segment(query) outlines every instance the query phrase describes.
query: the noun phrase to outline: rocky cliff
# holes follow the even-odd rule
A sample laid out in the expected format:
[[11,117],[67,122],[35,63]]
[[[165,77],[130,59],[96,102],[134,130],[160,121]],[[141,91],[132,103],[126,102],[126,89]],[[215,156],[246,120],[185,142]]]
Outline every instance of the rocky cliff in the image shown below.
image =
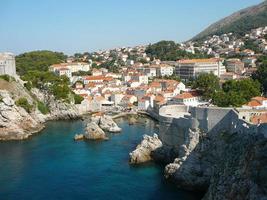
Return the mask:
[[267,138],[261,133],[251,131],[251,132],[242,133],[242,132],[229,134],[231,133],[204,134],[199,132],[199,137],[200,139],[198,143],[193,142],[195,147],[184,154],[176,158],[174,162],[166,166],[165,171],[165,177],[175,183],[180,188],[195,191],[201,191],[206,193],[203,199],[208,199],[212,200],[217,199],[223,200],[228,199],[242,200],[247,199],[267,199],[267,153]]
[[[43,123],[48,120],[65,119],[71,119],[79,117],[83,113],[74,105],[55,100],[56,99],[52,96],[36,89],[34,89],[30,92],[22,85],[21,80],[13,81],[7,81],[0,79],[0,140],[18,140],[25,139],[44,128]],[[46,114],[42,114],[37,108],[37,101],[44,102],[49,108],[50,112]],[[30,111],[26,111],[23,107],[15,104],[16,101],[21,98],[25,98],[31,107]]]

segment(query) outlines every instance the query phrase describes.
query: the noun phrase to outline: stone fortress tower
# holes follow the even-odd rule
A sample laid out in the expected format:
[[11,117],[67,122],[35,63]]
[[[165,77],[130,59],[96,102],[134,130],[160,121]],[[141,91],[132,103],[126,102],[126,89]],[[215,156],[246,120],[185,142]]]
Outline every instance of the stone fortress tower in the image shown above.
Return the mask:
[[15,56],[14,54],[6,52],[2,53],[0,53],[0,75],[4,75],[5,74],[15,77],[16,75],[16,71]]

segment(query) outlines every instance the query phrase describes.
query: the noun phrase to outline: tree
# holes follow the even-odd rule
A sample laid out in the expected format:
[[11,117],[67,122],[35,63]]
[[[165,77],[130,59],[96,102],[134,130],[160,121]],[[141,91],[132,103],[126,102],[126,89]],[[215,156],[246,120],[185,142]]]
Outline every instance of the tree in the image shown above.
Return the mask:
[[92,72],[90,71],[77,71],[79,72],[74,72],[73,71],[72,76],[88,76],[92,75]]
[[34,87],[39,89],[48,91],[49,93],[54,95],[57,99],[67,100],[71,93],[71,91],[68,85],[69,85],[69,81],[68,77],[64,76],[58,76],[51,72],[34,71],[30,71],[20,78],[23,78],[21,79],[28,82],[25,85],[29,90]]
[[202,58],[206,58],[209,57],[209,56],[200,52],[198,52],[195,54],[193,54],[181,49],[179,44],[178,44],[173,41],[160,41],[160,42],[150,45],[147,47],[146,52],[151,59],[155,58],[157,59],[171,61],[182,59]]
[[74,93],[74,98],[75,104],[81,104],[81,103],[84,99],[82,96],[75,94]]
[[213,97],[214,93],[220,89],[219,80],[219,78],[213,74],[211,73],[203,73],[202,75],[201,73],[193,83],[193,87],[194,89],[198,89],[201,93],[201,94],[205,100],[209,100]]
[[223,91],[221,90],[217,92],[213,95],[212,103],[220,107],[227,107],[229,104],[229,100],[227,94]]
[[260,85],[258,81],[255,81],[251,79],[246,79],[242,80],[233,80],[227,81],[223,84],[222,89],[214,94],[212,100],[213,104],[214,104],[221,107],[230,107],[228,106],[235,107],[239,107],[250,101],[252,97],[259,96],[260,94]]
[[17,72],[19,75],[23,75],[27,73],[29,71],[37,70],[40,71],[48,71],[48,68],[50,65],[59,63],[64,62],[67,57],[67,56],[62,53],[58,52],[46,51],[31,51],[33,52],[24,53],[17,56],[16,57],[16,64]]
[[258,67],[258,69],[252,76],[253,79],[258,81],[261,85],[261,87],[264,93],[266,94],[267,92],[267,59],[266,61],[262,61],[264,62]]

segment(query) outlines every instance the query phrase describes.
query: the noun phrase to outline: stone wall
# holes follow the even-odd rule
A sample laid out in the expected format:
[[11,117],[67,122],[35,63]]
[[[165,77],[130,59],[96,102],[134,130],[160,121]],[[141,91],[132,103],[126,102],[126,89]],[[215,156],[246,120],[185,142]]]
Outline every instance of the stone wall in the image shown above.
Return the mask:
[[[256,132],[266,130],[267,128],[263,125],[259,127],[256,125],[251,124],[247,121],[241,118],[240,113],[234,109],[230,108],[206,107],[191,107],[176,105],[171,105],[169,106],[164,106],[159,109],[159,113],[158,115],[154,113],[153,116],[156,116],[160,123],[160,131],[159,136],[165,146],[172,147],[176,148],[185,143],[187,139],[188,134],[190,130],[195,130],[199,129],[201,132],[208,133],[214,133],[223,132],[236,133],[234,132],[246,133],[251,131]],[[174,113],[177,112],[183,113],[183,115],[176,114],[176,116],[172,115],[168,116],[168,113]]]

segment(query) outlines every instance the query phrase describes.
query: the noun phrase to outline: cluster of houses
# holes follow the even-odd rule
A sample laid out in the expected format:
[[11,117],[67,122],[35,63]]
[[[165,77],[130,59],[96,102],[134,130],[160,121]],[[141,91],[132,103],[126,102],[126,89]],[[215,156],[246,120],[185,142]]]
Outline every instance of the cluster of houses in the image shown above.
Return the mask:
[[[163,105],[168,104],[179,104],[193,106],[207,105],[209,102],[203,102],[197,92],[186,87],[184,83],[195,78],[200,74],[205,73],[212,73],[221,79],[221,81],[240,78],[246,78],[243,71],[247,68],[255,68],[251,66],[246,66],[240,59],[232,59],[224,60],[220,58],[211,58],[207,59],[196,59],[162,62],[158,59],[145,64],[137,62],[132,65],[125,66],[121,66],[119,73],[110,72],[107,68],[92,68],[91,63],[79,62],[69,62],[50,66],[49,70],[59,75],[65,75],[70,78],[72,87],[75,93],[84,97],[84,104],[88,105],[92,111],[107,110],[125,110],[133,109],[145,111],[151,109],[158,108]],[[90,75],[77,76],[73,73],[81,71],[90,72]],[[249,108],[256,108],[252,104],[248,104]],[[182,81],[173,80],[173,77],[177,77]]]
[[[221,80],[240,79],[249,77],[252,73],[256,71],[256,61],[259,56],[267,54],[267,38],[266,40],[267,32],[267,27],[260,27],[252,30],[248,33],[242,36],[238,36],[232,33],[223,34],[218,36],[219,35],[214,35],[210,37],[203,41],[190,41],[181,45],[181,49],[194,54],[196,51],[200,52],[205,53],[213,57],[220,58],[220,57],[229,58],[225,60],[226,73],[222,73],[220,76]],[[245,45],[248,40],[257,50],[256,53],[254,49],[250,49]]]
[[[72,87],[75,93],[84,97],[84,104],[86,104],[90,107],[92,111],[108,110],[112,110],[116,109],[121,110],[133,109],[145,111],[149,109],[158,108],[162,105],[167,104],[180,104],[196,106],[202,104],[200,96],[189,88],[187,88],[183,82],[169,79],[169,77],[173,76],[176,70],[185,64],[188,65],[189,59],[188,62],[184,61],[175,63],[178,66],[158,61],[148,64],[137,63],[127,67],[121,67],[120,73],[114,73],[110,72],[105,68],[96,69],[85,63],[63,63],[50,66],[49,70],[60,75],[65,75],[70,78]],[[213,72],[219,76],[220,72],[221,62],[217,62],[212,59],[205,61],[212,64],[203,67],[203,60],[191,60],[194,62],[201,62],[200,66],[194,66],[198,71],[192,74],[188,74],[188,78],[195,76],[203,70],[202,72]],[[91,72],[91,75],[80,76],[70,75],[69,73],[80,71],[88,71],[88,68]]]
[[249,57],[254,56],[256,52],[250,49],[244,49],[245,41],[249,40],[253,42],[259,49],[262,53],[267,53],[267,40],[266,42],[267,27],[262,27],[255,29],[253,29],[248,33],[242,36],[238,36],[232,33],[230,33],[219,35],[214,35],[200,42],[198,41],[190,41],[180,46],[187,52],[195,53],[195,51],[205,52],[209,55],[216,57],[225,56],[245,56]]

